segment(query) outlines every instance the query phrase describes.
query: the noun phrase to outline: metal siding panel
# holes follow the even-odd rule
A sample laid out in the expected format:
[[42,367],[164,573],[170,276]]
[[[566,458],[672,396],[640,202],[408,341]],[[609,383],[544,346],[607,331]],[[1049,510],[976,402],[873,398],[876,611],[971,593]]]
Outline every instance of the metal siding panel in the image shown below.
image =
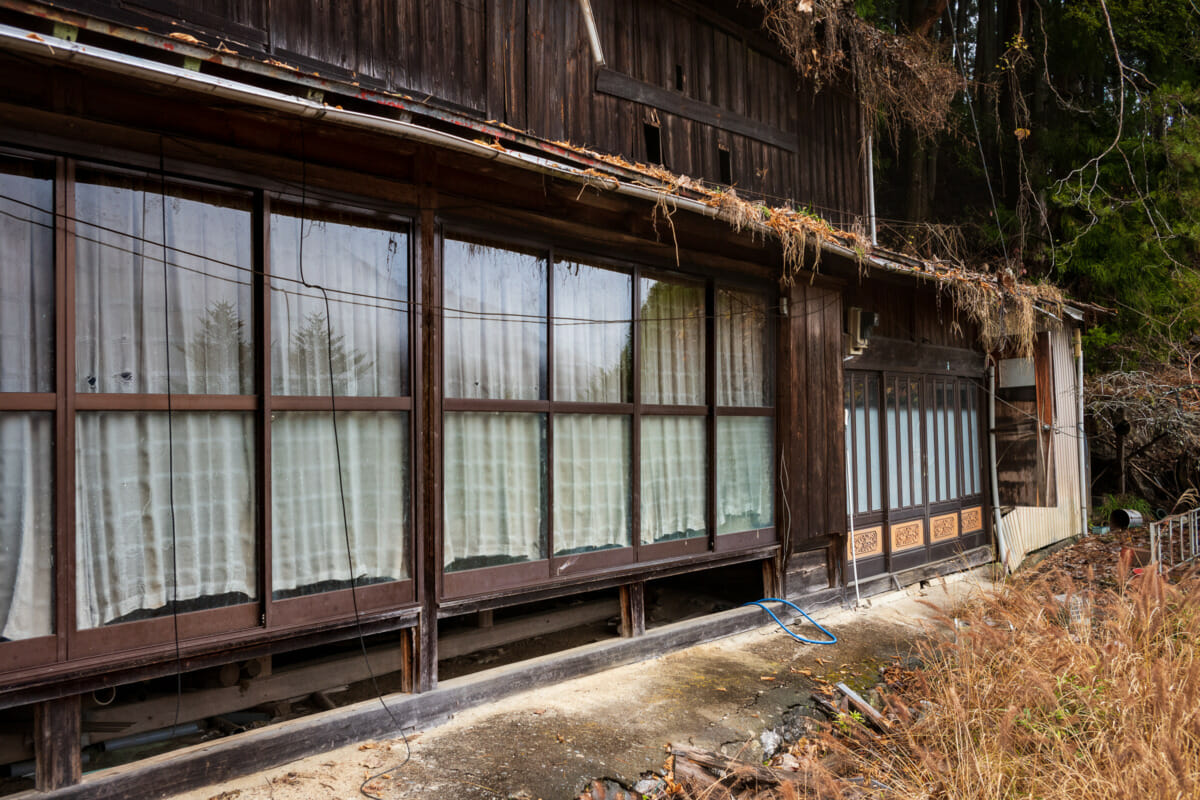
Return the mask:
[[1081,530],[1078,448],[1076,438],[1077,412],[1075,396],[1077,390],[1070,329],[1065,327],[1051,333],[1051,366],[1054,377],[1054,441],[1057,490],[1057,506],[1050,508],[1018,507],[1002,519],[1009,545],[1009,563],[1014,566],[1019,564],[1027,554],[1073,536]]

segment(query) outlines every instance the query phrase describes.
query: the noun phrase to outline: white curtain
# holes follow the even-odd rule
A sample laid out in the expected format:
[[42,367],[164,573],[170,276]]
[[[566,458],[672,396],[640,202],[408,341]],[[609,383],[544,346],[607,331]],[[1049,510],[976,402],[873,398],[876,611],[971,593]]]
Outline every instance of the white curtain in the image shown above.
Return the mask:
[[[170,184],[164,208],[160,182],[79,170],[76,188],[76,382],[79,392],[246,394],[254,392],[250,268],[252,264],[250,203],[244,194]],[[257,596],[254,430],[252,414],[230,412],[159,412],[79,412],[76,423],[76,477],[77,622],[80,628],[96,627],[118,619],[163,613],[173,598],[195,607],[248,600]],[[171,543],[174,526],[177,575],[172,574]],[[164,215],[167,265],[164,290]]]
[[641,387],[643,403],[671,405],[701,405],[705,403],[705,291],[703,287],[675,284],[644,278],[640,281],[641,325]]
[[774,526],[774,419],[770,417],[719,417],[717,428],[717,534],[723,534]]
[[[163,613],[171,600],[189,601],[216,596],[218,605],[256,598],[254,427],[252,414],[233,412],[173,412],[169,421],[166,412],[80,412],[76,419],[76,558],[77,624],[80,629],[100,626],[136,612]],[[171,547],[173,537],[177,548],[173,576]]]
[[706,535],[707,482],[706,418],[695,416],[643,416],[641,420],[641,467],[640,540],[644,545],[663,540]]
[[445,413],[444,564],[449,571],[546,558],[545,438],[546,419],[543,414],[474,412],[449,412]]
[[[276,597],[320,591],[349,583],[351,576],[342,509],[343,492],[337,474],[338,459],[331,414],[318,412],[276,412],[272,422],[272,588]],[[337,419],[345,502],[355,583],[367,583],[408,578],[406,543],[409,538],[409,434],[407,412],[337,412]]]
[[166,393],[169,345],[170,391],[179,393],[248,394],[254,391],[250,273],[251,261],[251,218],[245,197],[205,190],[168,186],[166,217],[166,298],[164,292],[162,201],[156,182],[95,175],[82,170],[76,186],[76,386],[80,393]]
[[970,380],[964,379],[960,383],[960,397],[961,429],[963,433],[963,447],[964,479],[963,494],[968,496],[978,494],[982,487],[981,464],[981,449],[977,395],[976,389]]
[[446,398],[545,400],[547,281],[545,260],[537,256],[447,238],[443,244],[445,325],[444,330],[444,377]]
[[764,407],[773,405],[771,375],[769,367],[767,312],[765,299],[759,294],[728,289],[718,289],[716,297],[716,345],[718,404],[723,406]]
[[54,282],[53,184],[50,179],[34,177],[30,162],[9,163],[5,158],[0,163],[0,392],[49,392],[54,390],[54,349],[55,345]]
[[631,419],[625,416],[585,414],[559,414],[554,417],[554,537],[556,555],[598,549],[631,545]]
[[408,395],[408,268],[408,238],[405,233],[367,225],[353,217],[306,217],[303,224],[303,277],[300,268],[300,219],[292,213],[274,213],[271,219],[271,274],[283,279],[272,279],[271,313],[272,392],[285,395],[328,395],[331,390],[329,359],[330,332],[327,327],[325,298],[318,289],[304,287],[299,280],[327,289],[332,335],[334,390],[340,396]]
[[0,414],[0,639],[15,640],[47,635],[53,632],[53,595],[54,579],[52,554],[54,490],[53,477],[53,415],[48,413],[13,412]]
[[555,263],[554,282],[554,400],[610,403],[627,402],[631,399],[631,347],[632,341],[631,304],[632,280],[629,275],[571,262]]

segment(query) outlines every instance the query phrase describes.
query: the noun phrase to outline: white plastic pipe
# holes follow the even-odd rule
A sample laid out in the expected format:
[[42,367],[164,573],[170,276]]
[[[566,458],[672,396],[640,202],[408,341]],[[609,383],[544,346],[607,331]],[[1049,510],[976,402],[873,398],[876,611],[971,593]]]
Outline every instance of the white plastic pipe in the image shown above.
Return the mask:
[[582,14],[592,50],[595,64],[598,66],[605,66],[606,62],[602,48],[601,42],[590,1],[591,0],[579,0],[580,9]]
[[1008,545],[1004,531],[999,501],[998,483],[997,450],[995,431],[996,427],[996,382],[995,365],[989,362],[987,366],[988,396],[988,418],[989,464],[992,503],[994,514],[994,521],[999,560],[1006,571],[1010,569],[1008,562]]
[[1084,419],[1085,408],[1084,401],[1084,370],[1082,348],[1081,331],[1079,327],[1074,327],[1074,344],[1076,365],[1077,413],[1077,433],[1079,468],[1081,527],[1081,535],[1088,535],[1088,512],[1090,489],[1087,448]]
[[[854,483],[852,473],[852,459],[847,451],[846,465],[847,508],[848,512],[850,553],[854,579],[856,601],[855,606],[856,611],[861,604],[861,600],[857,567],[857,558],[855,538],[854,510]],[[850,426],[850,413],[847,409],[844,413],[844,423],[848,431]]]

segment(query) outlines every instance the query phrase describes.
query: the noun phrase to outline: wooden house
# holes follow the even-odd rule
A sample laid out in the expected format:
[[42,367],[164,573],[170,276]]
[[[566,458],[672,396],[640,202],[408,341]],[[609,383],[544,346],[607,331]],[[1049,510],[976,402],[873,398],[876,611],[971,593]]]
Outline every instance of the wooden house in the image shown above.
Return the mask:
[[[361,667],[322,667],[316,655],[362,638],[414,696],[437,698],[439,656],[505,640],[487,631],[508,609],[548,609],[570,623],[572,597],[602,604],[640,657],[695,638],[647,639],[646,596],[658,583],[719,588],[737,601],[784,595],[814,606],[992,559],[995,511],[988,465],[988,361],[972,321],[941,287],[964,277],[870,247],[871,185],[861,112],[848,86],[810,84],[763,31],[754,7],[721,0],[464,0],[458,1],[0,0],[0,710],[0,764],[35,760],[38,788],[94,793],[104,775],[80,782],[80,747],[359,679]],[[1060,322],[1038,314],[1044,342],[1027,370],[1013,360],[1006,484],[1018,504],[1079,508],[1070,430],[1074,375]],[[786,210],[814,232],[798,246],[769,223]],[[709,636],[758,623],[750,609],[705,628]],[[203,691],[181,706],[174,692],[184,679]]]

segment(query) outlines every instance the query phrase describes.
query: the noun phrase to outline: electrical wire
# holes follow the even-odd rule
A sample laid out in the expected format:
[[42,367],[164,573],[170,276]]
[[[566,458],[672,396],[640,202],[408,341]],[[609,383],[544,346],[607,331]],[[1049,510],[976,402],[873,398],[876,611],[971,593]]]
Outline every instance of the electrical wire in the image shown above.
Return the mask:
[[[173,637],[176,666],[176,706],[171,731],[172,737],[180,720],[182,704],[182,665],[178,613],[179,602],[178,595],[177,524],[176,520],[174,451],[173,444],[173,397],[171,381],[170,308],[169,285],[166,255],[167,249],[167,199],[163,142],[160,136],[159,143],[160,212],[163,284],[164,351],[166,375],[168,474],[168,489],[171,541],[172,597],[171,601]],[[146,193],[143,193],[143,220],[145,216]]]
[[324,300],[327,341],[327,364],[329,372],[329,385],[330,413],[334,442],[339,496],[352,602],[358,641],[373,690],[380,704],[401,736],[406,748],[406,755],[401,763],[367,778],[360,784],[359,790],[362,795],[373,800],[383,799],[367,791],[367,784],[388,772],[397,771],[407,764],[411,758],[411,745],[401,723],[385,700],[370,662],[363,632],[360,610],[357,597],[357,579],[350,533],[336,405],[336,375],[333,358],[334,341],[330,302],[324,285],[308,283],[304,270],[305,210],[306,206],[307,160],[304,156],[305,142],[304,131],[302,127],[300,131],[301,161],[301,198],[298,235],[297,261],[301,284],[306,288],[319,290]]
[[[1004,257],[1007,265],[1009,258],[1006,240],[999,216],[997,203],[991,180],[981,135],[967,76],[964,56],[960,61],[959,65],[963,80],[964,93],[972,122],[986,184],[990,199]],[[952,36],[952,43],[955,50],[960,52],[953,16],[950,6],[946,4],[946,14]]]
[[[113,251],[136,256],[151,263],[160,262],[174,269],[199,275],[209,279],[250,287],[254,277],[266,277],[271,281],[271,292],[298,297],[314,297],[318,295],[283,289],[274,284],[284,282],[360,300],[334,300],[340,305],[400,311],[406,310],[394,306],[441,312],[445,319],[489,319],[501,322],[539,324],[549,323],[559,327],[603,325],[624,325],[653,322],[690,322],[760,315],[781,310],[779,305],[746,306],[745,310],[723,312],[712,315],[702,312],[680,316],[659,316],[622,319],[539,315],[518,312],[477,310],[433,305],[408,299],[335,288],[306,285],[301,279],[275,274],[175,247],[167,246],[165,250],[246,274],[249,278],[244,281],[166,258],[156,258],[144,251],[122,246],[80,232],[80,226],[118,235],[134,243],[159,245],[163,243],[62,213],[61,219],[77,223],[73,239],[93,243]],[[54,224],[36,221],[0,208],[0,215],[50,230],[54,230]],[[37,205],[0,195],[0,199],[47,213]],[[834,301],[828,301],[824,306],[802,312],[803,317],[822,313]]]
[[[791,637],[801,643],[821,645],[829,645],[836,644],[838,640],[836,636],[820,624],[793,602],[780,598],[765,598],[761,600],[753,601],[743,604],[744,606],[755,605],[761,608]],[[781,603],[793,609],[810,622],[824,634],[829,637],[828,641],[810,639],[802,637],[793,632],[765,603],[770,602]]]

